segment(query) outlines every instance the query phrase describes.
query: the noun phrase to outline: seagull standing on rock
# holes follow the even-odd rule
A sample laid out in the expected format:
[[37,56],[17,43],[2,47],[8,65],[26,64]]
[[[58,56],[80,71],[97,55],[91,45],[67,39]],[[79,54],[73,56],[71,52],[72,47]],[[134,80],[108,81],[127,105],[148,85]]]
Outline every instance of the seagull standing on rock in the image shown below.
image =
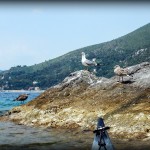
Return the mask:
[[119,83],[120,81],[120,77],[122,77],[122,83],[123,81],[123,76],[127,76],[131,77],[128,72],[128,69],[122,68],[118,65],[117,64],[114,68],[114,73],[119,76]]
[[80,53],[82,54],[82,60],[81,61],[83,65],[87,67],[87,71],[88,70],[88,66],[97,66],[101,64],[96,63],[96,58],[92,59],[92,61],[87,59],[86,58],[86,57],[84,52]]

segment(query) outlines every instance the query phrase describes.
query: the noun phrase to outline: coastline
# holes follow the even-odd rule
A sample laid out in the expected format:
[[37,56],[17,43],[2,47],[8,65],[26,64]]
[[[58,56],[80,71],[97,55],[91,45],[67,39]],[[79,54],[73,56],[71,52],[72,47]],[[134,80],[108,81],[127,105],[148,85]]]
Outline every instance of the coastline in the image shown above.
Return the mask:
[[[94,136],[92,132],[95,128],[97,118],[100,116],[104,118],[106,125],[111,127],[108,133],[116,150],[124,150],[128,149],[137,150],[148,150],[150,146],[149,117],[149,96],[150,90],[149,86],[150,84],[149,80],[150,76],[150,66],[146,66],[139,70],[134,75],[134,82],[128,83],[127,78],[125,83],[121,83],[117,82],[116,77],[109,79],[103,78],[99,78],[92,74],[87,71],[78,71],[73,73],[69,76],[65,78],[62,82],[52,88],[50,88],[33,100],[26,104],[16,107],[9,111],[9,114],[0,118],[1,121],[10,121],[14,122],[16,126],[19,125],[20,127],[25,126],[37,128],[43,127],[46,129],[50,128],[59,132],[55,135],[59,134],[59,138],[62,137],[68,133],[74,134],[76,136],[68,138],[69,134],[65,137],[65,141],[60,141],[59,145],[61,144],[65,144],[65,149],[70,147],[66,146],[66,143],[70,145],[70,141],[74,143],[76,140],[75,146],[73,148],[82,149],[81,146],[88,146],[82,148],[90,149],[93,141]],[[37,92],[35,91],[30,91],[20,90],[17,92]],[[57,143],[52,146],[56,150]],[[87,143],[84,143],[85,139],[87,140]],[[65,132],[61,133],[64,128]],[[145,70],[147,70],[147,74],[145,74]],[[78,145],[79,143],[82,145]],[[77,144],[79,147],[77,148]]]
[[13,92],[16,93],[14,92],[18,93],[16,92],[21,93],[25,93],[29,92],[34,93],[42,93],[46,90],[1,90],[0,92],[7,92],[5,93],[9,92]]
[[[47,90],[39,96],[33,100],[24,105],[16,107],[9,111],[9,119],[20,124],[35,126],[42,126],[56,128],[63,128],[72,129],[79,128],[82,130],[91,130],[95,129],[96,121],[98,117],[103,117],[107,125],[113,127],[109,130],[113,135],[117,135],[118,138],[139,139],[145,139],[149,137],[149,99],[149,95],[150,91],[149,86],[149,79],[150,65],[144,67],[134,74],[134,82],[128,83],[128,79],[123,79],[127,81],[124,83],[117,82],[115,77],[109,79],[101,77],[97,77],[91,73],[87,71],[83,70],[77,71],[73,73],[69,76],[65,78],[62,82],[55,86]],[[132,69],[136,69],[136,66],[133,66]],[[146,75],[144,70],[148,70]]]

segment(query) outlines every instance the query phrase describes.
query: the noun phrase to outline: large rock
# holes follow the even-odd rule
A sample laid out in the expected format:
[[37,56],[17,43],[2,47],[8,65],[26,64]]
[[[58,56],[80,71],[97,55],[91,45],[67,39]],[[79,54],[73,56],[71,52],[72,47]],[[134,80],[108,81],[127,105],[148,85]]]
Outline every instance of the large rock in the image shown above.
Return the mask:
[[117,82],[116,76],[110,79],[105,78],[101,77],[97,77],[92,73],[83,70],[72,73],[67,77],[63,81],[63,82],[50,88],[35,99],[25,105],[13,108],[10,112],[9,119],[15,121],[20,124],[39,126],[66,128],[77,128],[82,130],[91,129],[95,129],[97,122],[96,122],[98,117],[103,117],[107,125],[111,126],[110,133],[114,136],[118,136],[122,138],[150,138],[149,130],[150,132],[150,114],[149,116],[150,108],[150,102],[149,104],[150,96],[150,67],[149,63],[143,63],[138,65],[129,67],[130,72],[133,76],[133,79],[127,79],[133,82],[125,82],[121,83]]
[[146,88],[150,87],[150,63],[146,62],[139,64],[135,66],[129,67],[129,71],[133,74],[133,78],[135,82],[134,81],[133,86],[144,88]]
[[[144,62],[140,64],[138,64],[134,66],[127,67],[129,74],[130,76],[131,74],[132,78],[127,76],[124,76],[124,83],[132,83],[131,86],[133,86],[141,88],[149,88],[150,86],[150,63],[148,62]],[[116,76],[111,78],[112,80],[116,80],[117,82],[117,78]]]

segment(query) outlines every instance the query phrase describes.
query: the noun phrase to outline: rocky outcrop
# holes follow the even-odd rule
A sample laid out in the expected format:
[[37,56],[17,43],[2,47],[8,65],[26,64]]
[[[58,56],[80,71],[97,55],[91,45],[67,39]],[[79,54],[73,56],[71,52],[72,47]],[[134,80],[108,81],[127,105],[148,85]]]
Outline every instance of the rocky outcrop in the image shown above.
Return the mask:
[[[127,83],[132,83],[131,87],[132,86],[133,86],[141,88],[146,88],[150,87],[150,63],[148,62],[143,62],[143,63],[133,66],[127,67],[129,74],[130,76],[131,74],[132,78],[130,77],[124,77],[124,82]],[[116,77],[117,76],[111,78],[117,80]]]
[[133,86],[144,88],[146,88],[150,87],[150,63],[146,62],[139,64],[128,68],[130,73],[132,73],[134,78],[134,79],[135,83],[134,81]]
[[150,83],[150,63],[143,63],[138,65],[129,67],[130,72],[133,76],[133,78],[125,77],[125,82],[121,83],[117,82],[117,78],[116,76],[109,79],[102,77],[97,77],[92,73],[83,70],[72,73],[67,77],[59,84],[50,88],[35,99],[24,105],[14,108],[10,110],[8,118],[11,120],[21,124],[37,126],[41,126],[65,128],[77,128],[83,130],[91,130],[95,129],[97,122],[97,117],[103,117],[107,125],[111,127],[110,132],[113,136],[117,136],[121,138],[143,138],[148,139],[150,136]]

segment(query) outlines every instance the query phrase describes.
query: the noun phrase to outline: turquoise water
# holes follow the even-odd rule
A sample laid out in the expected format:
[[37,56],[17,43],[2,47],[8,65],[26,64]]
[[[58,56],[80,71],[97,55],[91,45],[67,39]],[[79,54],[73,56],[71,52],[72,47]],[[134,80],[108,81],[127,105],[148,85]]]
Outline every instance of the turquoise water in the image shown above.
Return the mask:
[[22,105],[22,103],[18,101],[12,101],[21,94],[29,93],[28,99],[24,101],[24,104],[30,101],[35,98],[41,94],[40,92],[32,92],[29,91],[25,92],[0,92],[0,114],[2,114],[2,113],[11,109],[16,106]]
[[[0,122],[0,150],[85,150],[83,149],[89,150],[91,149],[92,139],[93,141],[93,136],[94,135],[90,136],[92,132],[89,134],[88,132],[80,133],[74,132],[74,130],[61,129],[47,128],[40,128],[30,127],[22,125],[18,125],[11,122]],[[12,101],[21,94],[23,94],[23,92],[0,92],[0,115],[4,114],[7,111],[11,109],[16,106],[22,105],[22,103],[17,101]],[[42,93],[36,92],[38,93],[32,92],[25,92],[30,94],[28,98],[24,103],[26,103],[30,101],[41,94]]]

